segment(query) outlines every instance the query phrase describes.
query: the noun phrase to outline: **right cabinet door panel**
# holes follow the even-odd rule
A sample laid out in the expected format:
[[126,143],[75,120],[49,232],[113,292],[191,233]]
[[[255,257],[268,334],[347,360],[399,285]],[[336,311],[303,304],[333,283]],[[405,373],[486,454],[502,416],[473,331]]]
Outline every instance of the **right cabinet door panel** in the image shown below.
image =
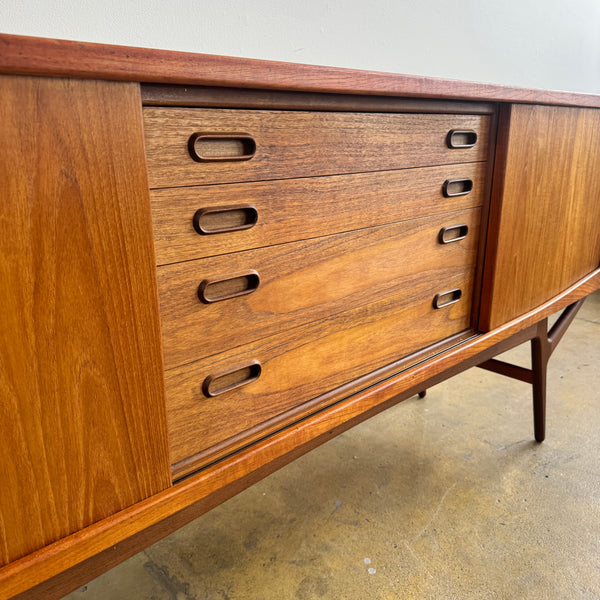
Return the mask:
[[488,331],[542,304],[597,268],[600,263],[600,110],[530,105],[512,105],[502,108],[500,119],[481,308],[480,329]]

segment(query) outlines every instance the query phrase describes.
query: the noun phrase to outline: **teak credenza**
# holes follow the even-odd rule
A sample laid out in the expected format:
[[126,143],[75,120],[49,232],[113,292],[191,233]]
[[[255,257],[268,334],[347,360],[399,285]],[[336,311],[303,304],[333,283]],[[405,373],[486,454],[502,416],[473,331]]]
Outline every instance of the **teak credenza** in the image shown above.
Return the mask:
[[[544,440],[546,366],[548,358],[586,296],[600,287],[600,96],[533,90],[380,73],[0,35],[1,205],[0,310],[0,598],[59,598],[314,447],[363,420],[471,366],[481,366],[533,384],[535,439]],[[532,369],[511,366],[493,357],[523,342],[531,342]],[[548,332],[547,316],[562,310],[560,318]]]

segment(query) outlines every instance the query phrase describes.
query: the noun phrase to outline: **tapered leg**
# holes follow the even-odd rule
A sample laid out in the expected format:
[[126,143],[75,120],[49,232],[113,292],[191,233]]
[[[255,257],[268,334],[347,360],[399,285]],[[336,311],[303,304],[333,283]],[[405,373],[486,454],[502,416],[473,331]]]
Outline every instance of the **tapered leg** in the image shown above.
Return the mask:
[[539,326],[539,336],[531,340],[532,378],[533,402],[534,430],[534,435],[537,442],[543,442],[545,438],[546,404],[546,392],[547,370],[548,361],[550,357],[550,346],[547,336],[547,324],[545,319]]
[[533,391],[533,401],[534,433],[536,441],[542,442],[545,438],[546,404],[546,390],[547,368],[550,357],[580,309],[585,299],[582,299],[565,308],[549,332],[547,318],[531,328],[534,335],[530,338],[531,344],[531,369],[513,365],[493,358],[489,358],[476,366],[494,372],[531,384]]
[[584,298],[566,308],[562,313],[549,332],[547,318],[537,325],[537,336],[531,340],[533,400],[534,428],[535,441],[542,442],[545,438],[546,404],[546,393],[547,367],[549,359],[583,304]]

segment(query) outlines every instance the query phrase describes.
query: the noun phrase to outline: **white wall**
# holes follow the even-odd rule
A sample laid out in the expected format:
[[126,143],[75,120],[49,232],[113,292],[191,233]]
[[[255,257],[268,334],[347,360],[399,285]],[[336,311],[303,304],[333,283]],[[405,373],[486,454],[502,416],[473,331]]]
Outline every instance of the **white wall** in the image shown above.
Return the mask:
[[287,1],[268,0],[95,0],[0,0],[0,32],[180,50],[426,75],[525,86],[600,93],[600,0],[314,0]]

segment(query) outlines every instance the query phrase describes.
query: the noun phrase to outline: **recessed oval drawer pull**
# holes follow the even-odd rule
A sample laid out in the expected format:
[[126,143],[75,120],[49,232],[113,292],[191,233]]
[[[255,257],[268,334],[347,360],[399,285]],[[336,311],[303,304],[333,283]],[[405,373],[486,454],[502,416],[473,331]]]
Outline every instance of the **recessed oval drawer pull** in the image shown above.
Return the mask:
[[462,295],[461,289],[458,288],[437,294],[436,294],[433,300],[433,305],[434,309],[440,309],[448,306],[453,304],[457,302],[461,299]]
[[469,229],[467,224],[461,224],[457,225],[444,227],[440,230],[438,238],[440,244],[447,244],[459,241],[463,239],[467,236]]
[[457,149],[464,148],[470,148],[476,145],[477,139],[477,133],[472,130],[451,130],[447,136],[447,144],[449,148]]
[[192,158],[198,162],[210,162],[241,161],[250,160],[256,154],[256,143],[254,139],[251,135],[243,133],[195,133],[190,136],[188,143],[189,152]]
[[193,225],[196,232],[202,235],[208,235],[238,231],[249,229],[253,227],[258,221],[258,210],[253,206],[248,204],[246,205],[238,205],[227,207],[208,207],[197,210],[193,218]]
[[260,377],[262,370],[261,364],[256,360],[252,360],[247,362],[219,372],[207,376],[202,385],[202,392],[207,397],[213,397],[249,384],[255,381]]
[[470,193],[473,189],[473,181],[469,178],[457,178],[455,179],[449,179],[445,181],[442,187],[444,197],[448,198],[466,195]]
[[215,278],[207,278],[202,281],[198,288],[198,297],[202,302],[207,304],[229,299],[249,294],[254,292],[258,289],[260,282],[260,278],[258,272],[253,270],[243,272]]

